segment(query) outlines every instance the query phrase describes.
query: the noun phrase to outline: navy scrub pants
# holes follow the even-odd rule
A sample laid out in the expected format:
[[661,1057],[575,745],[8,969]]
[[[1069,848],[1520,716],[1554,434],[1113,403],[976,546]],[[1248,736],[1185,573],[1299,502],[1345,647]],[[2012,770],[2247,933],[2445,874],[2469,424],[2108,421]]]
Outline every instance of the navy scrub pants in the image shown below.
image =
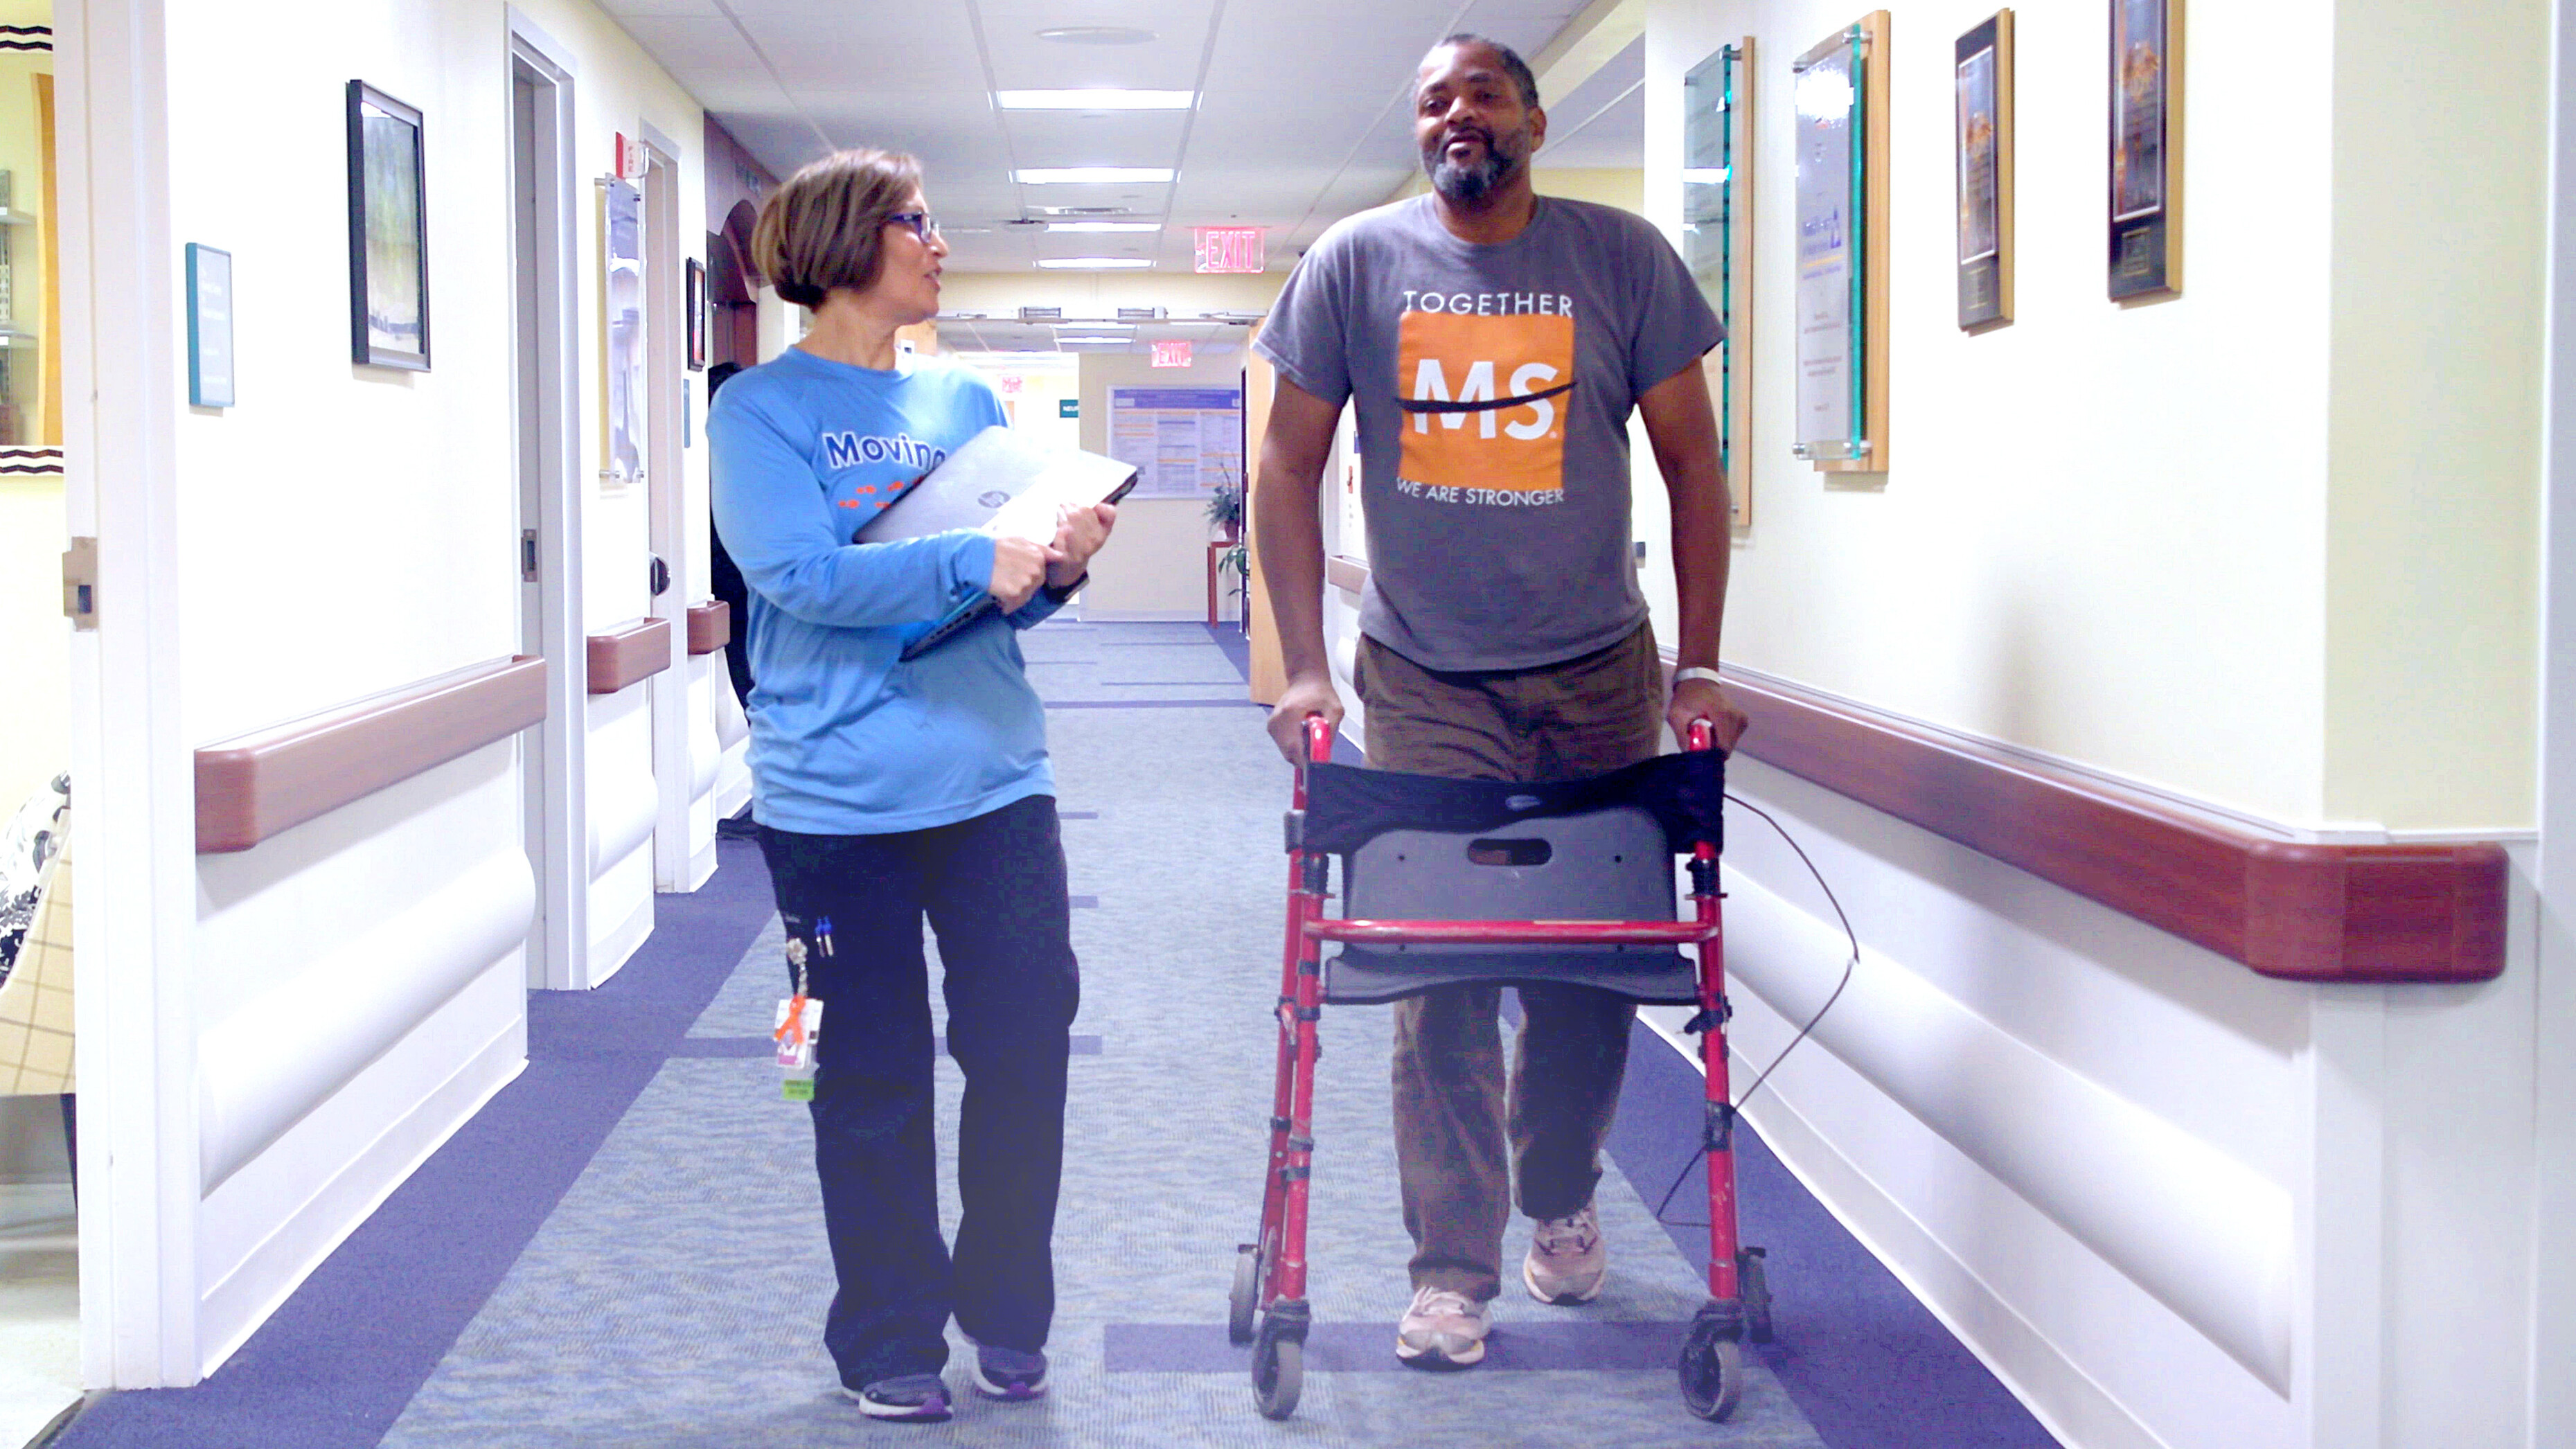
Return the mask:
[[[807,944],[810,992],[825,1003],[811,1112],[826,1224],[838,1282],[823,1335],[845,1386],[940,1370],[948,1357],[943,1331],[951,1315],[976,1343],[1034,1352],[1046,1343],[1054,1306],[1051,1240],[1061,1170],[1068,1031],[1078,1006],[1078,969],[1069,942],[1067,881],[1053,797],[1036,795],[956,824],[884,835],[829,836],[759,831],[787,935]],[[935,1174],[934,1045],[921,926],[926,915],[940,945],[949,1052],[965,1076],[957,1144],[961,1221],[953,1248],[941,1236]],[[817,938],[830,921],[831,955]]]

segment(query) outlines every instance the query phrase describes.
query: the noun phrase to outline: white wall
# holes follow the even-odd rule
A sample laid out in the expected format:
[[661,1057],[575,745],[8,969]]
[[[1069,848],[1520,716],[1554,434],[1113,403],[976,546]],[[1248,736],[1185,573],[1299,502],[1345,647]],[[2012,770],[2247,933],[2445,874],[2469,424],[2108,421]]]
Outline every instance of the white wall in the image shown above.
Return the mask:
[[1684,5],[1657,0],[1648,13],[1647,212],[1672,232],[1679,222],[1680,76],[1721,45],[1751,33],[1758,41],[1752,327],[1754,525],[1737,550],[1725,640],[1728,657],[1911,714],[2291,820],[2323,818],[2328,271],[2315,252],[2332,197],[2327,167],[2282,160],[2330,154],[2329,68],[2276,61],[2317,50],[2335,22],[2327,0],[2194,8],[2186,111],[2188,292],[2180,301],[2123,310],[2104,299],[2104,6],[2063,0],[2018,7],[2018,320],[1976,337],[1955,328],[1950,74],[1952,41],[1994,9],[1960,2],[1901,9],[1893,16],[1891,474],[1833,483],[1790,455],[1793,397],[1793,185],[1788,64],[1856,14],[1822,3]]
[[[234,255],[238,405],[176,418],[178,706],[190,744],[211,742],[516,650],[520,639],[511,375],[507,28],[502,4],[426,5],[397,0],[274,8],[246,28],[236,7],[172,0],[167,9],[169,216],[175,240],[222,246]],[[220,1363],[365,1215],[524,1063],[523,943],[534,894],[522,833],[519,743],[504,741],[276,836],[250,852],[197,858],[186,995],[195,1016],[193,1143],[194,1211],[96,1245],[94,1269],[154,1259],[188,1265],[197,1288],[192,1319],[161,1321],[161,1369],[105,1349],[87,1355],[100,1387],[183,1381]],[[424,111],[432,370],[410,374],[349,361],[343,85],[356,75]],[[592,916],[607,931],[650,917],[651,742],[640,689],[593,704],[589,832],[609,901]],[[588,628],[644,613],[644,500],[597,491],[601,341],[596,196],[585,186],[579,211],[584,505]],[[610,23],[577,0],[526,7],[575,62],[582,168],[604,174],[613,134],[647,118],[668,136],[698,137],[699,110]],[[244,185],[245,156],[264,174],[323,178],[303,188]],[[104,1341],[139,1330],[95,1313],[84,1330]],[[177,1066],[144,1044],[138,1072]],[[693,156],[680,214],[698,213]],[[640,799],[646,844],[628,839]]]
[[[2183,72],[2183,296],[2124,309],[2104,299],[2104,7],[2071,2],[2017,6],[2017,319],[1976,337],[1955,328],[1950,46],[1992,6],[1898,10],[1891,45],[1891,473],[1826,479],[1788,455],[1794,371],[1789,61],[1856,15],[1817,5],[1649,1],[1646,210],[1669,228],[1679,220],[1680,77],[1723,43],[1754,35],[1753,527],[1736,542],[1728,659],[1909,717],[2217,806],[2290,838],[2494,837],[2515,850],[2505,975],[2479,986],[2314,987],[2280,983],[1761,764],[1739,758],[1730,784],[1797,832],[1847,908],[1866,950],[1850,993],[1750,1111],[1781,1155],[2070,1446],[2373,1446],[2557,1443],[2531,1420],[2548,1308],[2531,1294],[2536,1070],[2554,1071],[2539,1016],[2531,865],[2540,223],[2545,7],[2521,0],[2435,16],[2314,0],[2192,9]],[[1833,916],[1798,861],[1750,817],[1731,833],[1729,921],[1740,1061],[1765,1063],[1830,991],[1844,953]],[[2449,97],[2441,121],[2418,128],[2385,104],[2399,82]]]
[[[1206,545],[1215,534],[1207,520],[1205,498],[1131,498],[1121,505],[1117,529],[1094,561],[1082,602],[1086,618],[1202,620],[1206,617]],[[1240,342],[1196,345],[1188,368],[1155,368],[1141,346],[1129,351],[1087,349],[1080,359],[1081,446],[1089,451],[1107,453],[1110,391],[1116,387],[1242,388],[1245,352]]]

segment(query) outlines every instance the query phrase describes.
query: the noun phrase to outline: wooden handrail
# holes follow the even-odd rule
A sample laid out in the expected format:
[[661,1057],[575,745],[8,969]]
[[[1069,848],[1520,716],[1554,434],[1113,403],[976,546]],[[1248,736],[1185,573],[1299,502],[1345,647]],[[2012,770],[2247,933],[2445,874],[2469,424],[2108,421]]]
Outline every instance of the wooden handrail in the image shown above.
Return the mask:
[[248,850],[271,836],[541,722],[546,715],[545,664],[541,657],[519,656],[479,664],[200,748],[194,752],[197,851],[219,853]]
[[1726,688],[1752,721],[1738,751],[2030,873],[2274,977],[2309,981],[2452,982],[2492,979],[2503,967],[2507,860],[2502,846],[2489,842],[2414,845],[2315,843],[2265,835],[2046,766],[2000,756],[1842,701],[1728,670]]
[[[2503,970],[2508,861],[2499,843],[2343,844],[2299,841],[2246,828],[2036,762],[2007,757],[1846,701],[1728,668],[1727,689],[1752,722],[1737,751],[2231,958],[2263,975],[2294,980],[2356,982],[2462,982],[2492,979]],[[1365,564],[1337,556],[1326,561],[1331,585],[1357,593],[1368,580]]]
[[728,601],[712,599],[691,606],[687,611],[687,652],[692,656],[710,653],[723,649],[732,640],[731,607]]
[[605,632],[586,636],[587,692],[595,695],[614,694],[670,667],[671,630],[667,621],[647,617]]

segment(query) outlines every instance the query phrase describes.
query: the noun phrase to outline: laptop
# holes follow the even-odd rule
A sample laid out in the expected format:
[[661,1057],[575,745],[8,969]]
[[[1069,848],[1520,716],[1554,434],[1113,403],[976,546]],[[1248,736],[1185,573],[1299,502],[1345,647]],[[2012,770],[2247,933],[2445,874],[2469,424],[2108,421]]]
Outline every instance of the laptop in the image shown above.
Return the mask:
[[[1044,544],[1054,541],[1060,509],[1119,501],[1136,485],[1136,466],[1105,456],[1040,444],[1003,426],[993,426],[972,437],[856,532],[857,543],[890,542],[968,528]],[[919,657],[998,608],[990,596],[981,594],[956,606],[927,633],[901,651],[905,662]]]

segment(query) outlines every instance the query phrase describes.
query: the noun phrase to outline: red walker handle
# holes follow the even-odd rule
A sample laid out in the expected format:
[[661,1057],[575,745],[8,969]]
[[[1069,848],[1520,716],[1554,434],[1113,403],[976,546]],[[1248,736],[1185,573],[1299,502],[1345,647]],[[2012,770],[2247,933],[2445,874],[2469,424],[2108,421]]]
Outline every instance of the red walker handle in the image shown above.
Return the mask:
[[1311,713],[1303,721],[1308,762],[1329,762],[1332,754],[1333,726],[1319,713]]

